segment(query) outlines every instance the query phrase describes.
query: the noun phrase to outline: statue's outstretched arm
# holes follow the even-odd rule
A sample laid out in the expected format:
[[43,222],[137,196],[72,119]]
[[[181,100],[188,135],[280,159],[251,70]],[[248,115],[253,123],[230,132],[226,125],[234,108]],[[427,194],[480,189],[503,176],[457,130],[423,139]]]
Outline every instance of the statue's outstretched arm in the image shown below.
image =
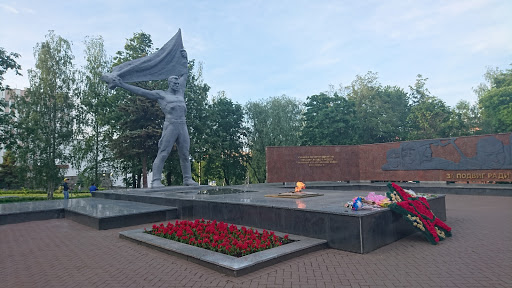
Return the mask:
[[119,87],[128,90],[128,91],[133,93],[147,98],[151,100],[157,100],[162,97],[157,93],[154,91],[148,90],[132,85],[128,84],[123,81],[118,77],[114,77],[112,80],[112,86],[115,87]]

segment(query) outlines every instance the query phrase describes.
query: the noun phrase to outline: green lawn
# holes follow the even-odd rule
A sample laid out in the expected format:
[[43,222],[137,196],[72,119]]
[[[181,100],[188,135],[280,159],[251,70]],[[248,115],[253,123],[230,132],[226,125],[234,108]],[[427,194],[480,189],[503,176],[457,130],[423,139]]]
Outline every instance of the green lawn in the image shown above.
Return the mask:
[[[26,202],[27,201],[41,201],[48,200],[46,192],[40,191],[21,191],[0,191],[0,204],[3,203]],[[87,198],[92,196],[89,192],[71,192],[70,195],[70,199],[81,198]],[[57,200],[64,199],[63,193],[55,192],[53,195],[53,200]]]

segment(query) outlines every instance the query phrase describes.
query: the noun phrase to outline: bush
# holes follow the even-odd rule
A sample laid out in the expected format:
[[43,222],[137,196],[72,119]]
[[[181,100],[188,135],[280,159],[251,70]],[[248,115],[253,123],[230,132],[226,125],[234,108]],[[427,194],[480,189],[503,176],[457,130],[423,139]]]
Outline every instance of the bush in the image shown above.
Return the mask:
[[16,196],[4,198],[0,198],[0,203],[8,203],[21,202],[36,201],[47,200],[46,194],[45,196],[35,197],[36,196],[26,197],[22,197]]
[[[29,201],[38,201],[47,200],[47,194],[43,191],[39,191],[42,192],[37,194],[35,193],[13,193],[16,191],[11,190],[10,193],[3,193],[2,196],[6,198],[0,198],[0,204],[3,203],[26,202]],[[91,197],[90,192],[82,192],[78,193],[74,192],[71,192],[70,199],[81,198],[86,198]],[[60,200],[64,198],[63,193],[54,193],[53,200]],[[1,191],[4,192],[6,191]]]
[[23,195],[32,194],[46,194],[46,191],[42,190],[30,190],[23,188],[20,190],[0,190],[0,195],[9,194],[25,194]]

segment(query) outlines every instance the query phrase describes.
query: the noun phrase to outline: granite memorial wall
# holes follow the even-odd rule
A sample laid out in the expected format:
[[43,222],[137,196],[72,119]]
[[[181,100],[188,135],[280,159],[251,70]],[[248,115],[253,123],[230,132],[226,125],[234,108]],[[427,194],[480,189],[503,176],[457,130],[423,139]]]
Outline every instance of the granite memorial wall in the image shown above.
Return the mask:
[[436,181],[481,183],[492,182],[512,182],[512,133],[497,134],[398,142],[362,145],[318,146],[297,146],[267,147],[266,151],[267,171],[267,182],[324,181],[355,181],[359,180],[380,181]]

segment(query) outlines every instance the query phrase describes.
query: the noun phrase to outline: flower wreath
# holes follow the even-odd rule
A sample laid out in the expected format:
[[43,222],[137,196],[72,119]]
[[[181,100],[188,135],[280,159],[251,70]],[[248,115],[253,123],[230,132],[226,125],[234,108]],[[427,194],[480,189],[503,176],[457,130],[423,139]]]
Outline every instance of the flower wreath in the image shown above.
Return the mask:
[[400,214],[416,228],[422,232],[430,242],[432,244],[436,245],[439,241],[452,236],[451,232],[451,228],[433,214],[425,197],[415,197],[408,193],[401,187],[394,183],[389,183],[388,186],[389,190],[386,194],[387,196],[393,203],[388,206],[391,210]]

